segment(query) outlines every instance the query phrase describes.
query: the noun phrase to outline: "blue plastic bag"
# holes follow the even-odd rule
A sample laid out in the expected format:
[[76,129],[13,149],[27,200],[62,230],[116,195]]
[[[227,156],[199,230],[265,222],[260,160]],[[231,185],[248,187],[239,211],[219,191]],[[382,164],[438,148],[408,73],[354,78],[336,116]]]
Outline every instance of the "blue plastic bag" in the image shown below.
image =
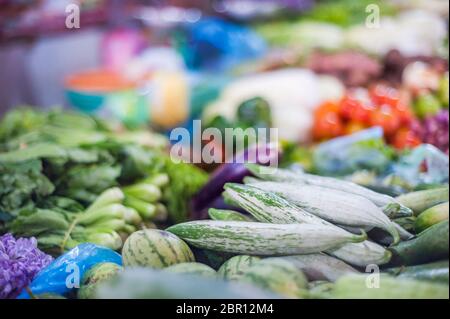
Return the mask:
[[186,28],[174,39],[178,39],[177,45],[183,56],[187,66],[191,69],[199,69],[208,70],[225,71],[247,60],[257,58],[261,56],[266,52],[267,46],[263,38],[255,32],[247,27],[225,21],[218,18],[205,18],[195,23],[186,25]]
[[[120,255],[113,250],[90,243],[83,243],[58,258],[39,273],[29,286],[29,288],[34,295],[49,294],[67,295],[79,288],[80,283],[83,276],[90,268],[99,263],[108,262],[115,263],[122,266],[122,259]],[[30,297],[27,291],[24,290],[17,299],[29,299]]]

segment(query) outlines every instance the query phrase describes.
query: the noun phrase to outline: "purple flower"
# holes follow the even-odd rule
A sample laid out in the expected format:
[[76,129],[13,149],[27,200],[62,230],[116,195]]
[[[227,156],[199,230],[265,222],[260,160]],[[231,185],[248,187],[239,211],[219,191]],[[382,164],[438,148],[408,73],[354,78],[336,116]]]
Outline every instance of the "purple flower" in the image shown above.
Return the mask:
[[14,298],[30,283],[40,270],[50,264],[53,259],[52,257],[44,253],[37,248],[37,240],[34,238],[20,238],[16,240],[10,233],[0,237],[0,299],[10,299]]

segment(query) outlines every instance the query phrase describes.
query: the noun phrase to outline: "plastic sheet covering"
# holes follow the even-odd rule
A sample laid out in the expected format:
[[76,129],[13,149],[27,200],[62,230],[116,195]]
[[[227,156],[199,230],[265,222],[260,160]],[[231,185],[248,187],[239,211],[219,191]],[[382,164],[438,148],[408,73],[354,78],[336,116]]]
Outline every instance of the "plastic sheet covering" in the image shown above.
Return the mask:
[[424,144],[414,149],[411,153],[404,156],[395,164],[393,166],[392,170],[394,175],[405,181],[411,186],[416,186],[420,184],[439,184],[449,182],[449,157],[444,153],[435,147],[429,144]]

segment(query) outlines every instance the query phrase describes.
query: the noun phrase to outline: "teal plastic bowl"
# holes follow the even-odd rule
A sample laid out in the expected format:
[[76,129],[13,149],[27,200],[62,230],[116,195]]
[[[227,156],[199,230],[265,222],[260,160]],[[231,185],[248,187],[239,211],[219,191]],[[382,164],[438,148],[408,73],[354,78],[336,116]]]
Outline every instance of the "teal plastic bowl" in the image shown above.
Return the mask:
[[101,108],[102,108],[107,96],[106,94],[70,90],[65,91],[66,98],[70,105],[83,111],[89,113],[94,112]]

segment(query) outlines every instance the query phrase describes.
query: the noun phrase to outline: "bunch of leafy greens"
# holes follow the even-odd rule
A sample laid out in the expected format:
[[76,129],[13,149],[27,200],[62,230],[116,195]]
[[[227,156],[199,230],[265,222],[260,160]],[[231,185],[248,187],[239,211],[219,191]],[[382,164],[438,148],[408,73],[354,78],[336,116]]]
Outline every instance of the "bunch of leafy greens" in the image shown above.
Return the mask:
[[[128,180],[145,176],[152,167],[153,163],[152,159],[154,150],[165,146],[165,142],[158,136],[148,133],[148,140],[155,140],[155,148],[147,148],[131,138],[132,132],[116,133],[98,120],[92,117],[80,114],[58,111],[43,113],[27,109],[10,112],[0,124],[0,149],[4,151],[0,156],[0,167],[7,174],[2,174],[2,188],[9,186],[1,198],[0,202],[4,203],[4,196],[8,197],[6,203],[1,205],[0,209],[11,213],[22,206],[24,200],[14,194],[26,192],[31,195],[42,195],[43,181],[47,181],[46,186],[46,195],[53,193],[60,196],[64,196],[77,200],[84,204],[92,203],[99,194],[109,188],[118,185],[121,180]],[[20,181],[24,179],[24,174],[33,181],[27,181],[27,187],[22,187]],[[23,117],[27,119],[24,123],[19,120]],[[33,118],[39,125],[32,125]],[[134,150],[139,149],[145,156]],[[127,169],[121,170],[126,163]],[[10,180],[15,178],[15,184]]]
[[42,162],[38,160],[33,160],[20,163],[0,163],[0,212],[1,210],[0,220],[12,218],[5,212],[15,215],[18,209],[25,207],[33,206],[33,202],[50,195],[54,190],[54,186],[46,176],[42,174]]
[[[187,215],[189,198],[206,182],[206,174],[188,164],[174,164],[164,152],[167,142],[164,137],[147,131],[129,131],[115,128],[97,118],[82,114],[58,110],[47,112],[41,112],[26,108],[9,112],[0,123],[0,226],[3,223],[9,231],[22,236],[38,236],[39,244],[45,248],[52,247],[61,242],[61,236],[67,233],[67,229],[76,214],[84,211],[97,200],[99,196],[109,189],[139,183],[142,189],[149,189],[148,185],[143,186],[141,181],[152,176],[169,176],[169,181],[159,185],[164,198],[155,198],[163,203],[145,203],[147,208],[152,207],[154,211],[165,211],[164,204],[169,208],[168,212],[173,219],[178,221]],[[69,231],[77,238],[72,238],[74,243],[97,239],[109,240],[112,246],[117,245],[117,236],[106,236],[104,232],[87,232],[77,229]]]
[[164,193],[163,198],[168,210],[171,220],[176,223],[182,222],[188,219],[190,207],[189,201],[179,199],[190,199],[205,185],[208,179],[208,175],[197,167],[181,163],[182,164],[175,164],[168,156],[165,161],[165,171],[168,175],[171,182],[170,187],[166,188]]

